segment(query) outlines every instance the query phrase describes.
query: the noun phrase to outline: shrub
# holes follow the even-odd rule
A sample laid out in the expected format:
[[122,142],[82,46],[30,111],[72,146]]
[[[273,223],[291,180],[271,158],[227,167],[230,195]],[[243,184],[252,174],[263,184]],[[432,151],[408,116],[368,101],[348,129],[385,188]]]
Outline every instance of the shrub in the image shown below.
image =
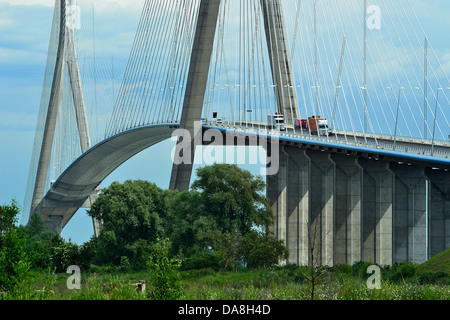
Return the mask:
[[339,264],[334,267],[334,272],[339,273],[345,274],[347,275],[351,275],[353,272],[353,267],[347,264]]
[[279,240],[274,236],[270,234],[261,234],[253,231],[247,233],[240,239],[239,244],[242,257],[246,263],[247,267],[251,269],[260,268],[266,268],[277,264],[281,261],[286,261],[289,256],[289,252],[283,241]]
[[402,263],[399,265],[395,264],[393,267],[393,271],[392,280],[395,281],[399,281],[409,279],[414,277],[417,273],[417,266],[414,264],[410,262],[404,262],[406,263]]
[[450,275],[447,274],[443,272],[437,272],[423,271],[425,272],[420,272],[418,276],[419,278],[419,283],[423,285],[428,284],[450,285]]
[[151,245],[151,255],[149,263],[151,272],[150,276],[152,287],[149,294],[152,299],[159,300],[176,300],[182,295],[181,276],[179,272],[181,265],[181,260],[177,258],[170,258],[169,255],[171,244],[168,239],[162,240],[157,239],[157,242]]
[[287,282],[302,283],[305,279],[306,278],[304,272],[303,272],[301,267],[295,264],[287,264],[283,269],[285,270]]
[[26,242],[25,234],[15,226],[17,221],[17,217],[20,211],[17,203],[13,200],[11,205],[0,206],[0,292],[6,292],[13,295],[15,290],[26,283],[29,279],[28,274],[32,264],[31,258],[27,255],[25,250]]
[[358,276],[361,279],[366,279],[371,275],[367,274],[367,268],[372,265],[374,265],[374,263],[370,262],[365,262],[359,261],[361,262],[357,262],[352,265],[353,273],[354,276]]
[[[139,240],[135,242],[132,246],[129,246],[129,248],[133,253],[133,257],[131,262],[131,266],[134,270],[138,271],[143,270],[148,268],[148,265],[150,257],[150,252],[151,248],[147,241],[148,240],[139,239]],[[124,256],[121,257],[121,262],[125,261],[124,260]]]
[[50,250],[51,254],[51,258],[52,266],[56,268],[56,272],[66,272],[67,268],[71,265],[78,265],[79,260],[79,254],[78,245],[74,243],[69,242],[65,242],[62,238],[57,238],[53,243]]
[[198,252],[193,255],[182,262],[181,269],[185,271],[190,270],[195,270],[211,268],[217,271],[220,270],[220,264],[221,258],[218,254],[214,253],[206,252]]
[[0,249],[0,292],[5,291],[11,293],[16,289],[26,282],[31,265],[31,264],[24,250],[25,240],[22,238],[17,229],[12,229],[3,234]]

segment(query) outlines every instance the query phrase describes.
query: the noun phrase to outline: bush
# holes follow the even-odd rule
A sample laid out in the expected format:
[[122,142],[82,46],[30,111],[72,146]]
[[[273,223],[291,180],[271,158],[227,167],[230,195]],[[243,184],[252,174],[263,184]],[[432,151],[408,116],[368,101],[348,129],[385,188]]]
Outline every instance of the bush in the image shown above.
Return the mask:
[[111,274],[117,272],[118,268],[115,266],[111,264],[98,265],[92,264],[89,266],[89,270],[91,273],[104,274]]
[[[133,257],[131,261],[131,266],[134,270],[139,271],[147,269],[150,257],[150,248],[151,248],[147,241],[148,240],[139,239],[139,240],[135,242],[132,246],[129,246],[129,248],[133,253]],[[121,266],[123,262],[124,264],[124,256],[122,256],[121,259]]]
[[18,229],[15,225],[20,211],[17,203],[13,200],[11,205],[0,206],[0,292],[6,292],[12,295],[21,286],[25,284],[29,279],[29,273],[32,263],[31,259],[27,254],[25,250],[26,242],[25,234],[22,229]]
[[305,279],[305,275],[301,267],[295,264],[288,264],[282,269],[284,269],[286,273],[287,279],[289,282],[302,283]]
[[393,281],[400,281],[408,279],[410,279],[416,276],[417,272],[417,266],[414,264],[410,262],[407,262],[403,263],[399,264],[401,265],[395,264],[392,269],[393,273],[392,278]]
[[63,239],[58,237],[53,243],[51,249],[51,257],[52,267],[56,268],[56,272],[62,273],[67,271],[67,268],[72,265],[78,265],[79,260],[79,254],[78,245],[74,243],[69,242],[65,242]]
[[372,265],[374,265],[374,263],[370,262],[365,262],[359,261],[361,262],[357,262],[352,265],[353,273],[354,276],[358,276],[361,279],[366,279],[371,275],[367,273],[367,268]]
[[289,252],[283,241],[279,240],[274,236],[270,234],[261,234],[253,231],[247,233],[240,239],[239,244],[241,256],[246,263],[247,267],[251,269],[265,268],[270,267],[288,259],[289,255]]
[[149,262],[151,275],[150,276],[152,287],[149,294],[152,299],[159,300],[176,300],[182,295],[181,276],[179,272],[181,265],[181,261],[177,258],[170,258],[169,255],[171,244],[169,240],[159,240],[158,238],[157,242],[151,245],[151,257]]
[[443,272],[437,272],[423,271],[425,272],[420,272],[418,276],[419,278],[419,283],[423,285],[430,284],[450,285],[450,275],[447,274]]
[[198,252],[193,255],[182,262],[181,266],[181,270],[185,271],[190,270],[197,270],[211,268],[216,271],[220,270],[220,264],[221,258],[218,254],[214,253],[206,252]]
[[11,293],[21,285],[26,282],[31,265],[31,261],[28,259],[24,250],[25,242],[24,238],[22,238],[17,229],[7,230],[7,232],[1,236],[0,257],[0,292],[5,291]]
[[353,274],[353,270],[352,266],[351,266],[347,264],[339,264],[334,267],[334,272],[336,273],[349,275]]

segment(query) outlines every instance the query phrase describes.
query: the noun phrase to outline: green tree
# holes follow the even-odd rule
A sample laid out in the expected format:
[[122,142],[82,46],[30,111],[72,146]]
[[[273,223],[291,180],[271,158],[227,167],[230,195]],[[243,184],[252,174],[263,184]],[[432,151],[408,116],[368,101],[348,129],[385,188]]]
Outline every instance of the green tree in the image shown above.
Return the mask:
[[269,267],[277,264],[281,261],[286,261],[289,256],[289,252],[283,241],[278,239],[270,233],[264,234],[254,231],[248,233],[241,238],[239,245],[241,255],[248,268],[260,268]]
[[266,185],[262,178],[253,176],[250,172],[233,165],[225,164],[216,164],[212,166],[201,168],[197,170],[198,179],[194,181],[192,187],[194,191],[200,192],[200,198],[202,203],[200,217],[190,226],[200,225],[195,235],[210,240],[210,249],[219,254],[222,259],[222,267],[236,271],[238,266],[243,264],[253,268],[270,266],[277,263],[281,260],[287,259],[288,251],[283,242],[277,240],[270,232],[270,227],[273,222],[273,214],[268,201],[264,193]]
[[201,192],[204,206],[207,211],[206,215],[213,218],[217,226],[222,233],[236,231],[243,235],[255,228],[260,228],[264,232],[268,232],[270,226],[273,221],[273,215],[268,200],[264,194],[266,184],[261,177],[255,177],[248,171],[242,169],[235,165],[225,164],[216,164],[197,169],[197,178],[192,185],[192,189]]
[[131,261],[133,253],[128,247],[140,239],[145,239],[150,243],[154,241],[159,234],[164,234],[165,205],[165,198],[167,193],[154,184],[142,180],[134,181],[129,180],[122,184],[115,182],[104,190],[88,212],[90,216],[103,221],[103,229],[97,240],[98,242],[98,248],[97,263],[112,263],[118,266],[123,256],[128,257]]
[[28,256],[32,258],[32,267],[42,269],[53,268],[51,253],[52,253],[52,246],[59,241],[60,236],[52,232],[45,230],[45,223],[40,214],[35,213],[31,215],[29,222],[25,227],[21,227],[27,235],[26,238],[25,250]]
[[235,231],[221,233],[219,232],[214,233],[212,237],[214,250],[217,252],[221,259],[222,270],[226,269],[230,269],[234,272],[236,272],[238,268],[242,263],[242,259],[241,255],[240,246],[241,235],[240,235]]
[[174,255],[180,253],[187,257],[205,250],[211,245],[209,237],[209,230],[215,230],[216,226],[213,220],[205,216],[206,210],[202,201],[202,197],[201,193],[194,191],[179,192],[175,191],[167,199],[167,212],[166,235],[172,241],[171,254]]
[[33,213],[30,217],[29,221],[25,228],[27,232],[31,237],[38,236],[45,232],[45,222],[40,214],[37,213]]
[[27,283],[28,273],[31,266],[31,262],[25,251],[25,234],[16,227],[17,220],[20,210],[15,200],[9,205],[0,206],[0,292],[14,293],[17,288]]
[[143,239],[139,239],[129,247],[132,252],[133,252],[133,256],[131,261],[131,265],[133,269],[139,271],[144,270],[148,268],[150,253],[151,255],[151,247],[148,242],[148,241]]
[[78,253],[79,260],[77,264],[82,270],[86,270],[90,268],[90,266],[94,261],[94,260],[98,253],[97,249],[98,243],[97,238],[96,236],[92,236],[90,240],[82,244],[79,248],[79,255]]
[[51,255],[50,253],[52,263],[52,267],[56,269],[56,272],[66,272],[67,268],[72,265],[79,265],[80,258],[79,255],[79,246],[75,243],[63,241],[65,240],[60,237],[56,237],[58,238],[53,239],[51,245]]
[[[0,206],[0,236],[1,236],[7,233],[7,232],[16,228],[16,224],[18,220],[18,216],[20,212],[19,206],[15,200],[12,200],[11,204],[9,205]],[[1,241],[1,237],[0,240]],[[1,242],[0,243],[1,246]]]

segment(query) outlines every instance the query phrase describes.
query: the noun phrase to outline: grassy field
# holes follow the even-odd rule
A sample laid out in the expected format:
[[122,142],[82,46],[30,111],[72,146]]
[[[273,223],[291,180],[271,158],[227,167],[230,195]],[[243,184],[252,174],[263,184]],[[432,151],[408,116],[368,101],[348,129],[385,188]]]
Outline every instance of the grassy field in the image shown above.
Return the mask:
[[[219,272],[209,269],[186,271],[181,272],[182,293],[179,299],[184,300],[306,300],[311,299],[311,283],[306,275],[308,269],[294,266],[272,268],[265,270],[230,272]],[[448,275],[433,283],[427,283],[427,277],[423,278],[422,274],[407,274],[403,270],[405,276],[398,277],[400,269],[384,268],[380,289],[368,289],[365,276],[353,266],[342,266],[337,268],[327,269],[315,288],[315,299],[320,300],[450,300],[450,287],[448,283]],[[56,274],[49,272],[33,272],[30,278],[30,282],[13,295],[3,296],[4,299],[25,300],[143,300],[152,299],[152,287],[149,274],[145,272],[119,272],[105,273],[90,272],[82,275],[81,290],[68,290],[66,285],[70,274]],[[141,280],[146,280],[146,292],[140,292],[134,284]]]

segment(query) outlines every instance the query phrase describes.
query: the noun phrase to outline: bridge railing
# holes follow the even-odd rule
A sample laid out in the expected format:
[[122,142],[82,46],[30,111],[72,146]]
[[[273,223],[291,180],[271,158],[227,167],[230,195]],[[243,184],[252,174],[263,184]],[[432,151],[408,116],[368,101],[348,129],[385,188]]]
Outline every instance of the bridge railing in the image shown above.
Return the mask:
[[274,134],[282,137],[299,138],[311,141],[323,142],[331,144],[341,144],[345,146],[361,147],[379,150],[396,151],[394,152],[422,155],[450,159],[450,143],[439,141],[432,142],[432,140],[409,138],[396,138],[396,141],[393,136],[381,135],[372,135],[374,134],[365,135],[361,133],[346,132],[341,130],[334,131],[332,135],[324,136],[314,135],[306,131],[295,130],[291,127],[287,126],[287,131],[281,131],[268,128],[266,124],[261,122],[244,123],[230,122],[226,122],[218,123],[214,121],[208,121],[204,123],[206,125],[234,130],[241,130],[245,132],[270,134]]

